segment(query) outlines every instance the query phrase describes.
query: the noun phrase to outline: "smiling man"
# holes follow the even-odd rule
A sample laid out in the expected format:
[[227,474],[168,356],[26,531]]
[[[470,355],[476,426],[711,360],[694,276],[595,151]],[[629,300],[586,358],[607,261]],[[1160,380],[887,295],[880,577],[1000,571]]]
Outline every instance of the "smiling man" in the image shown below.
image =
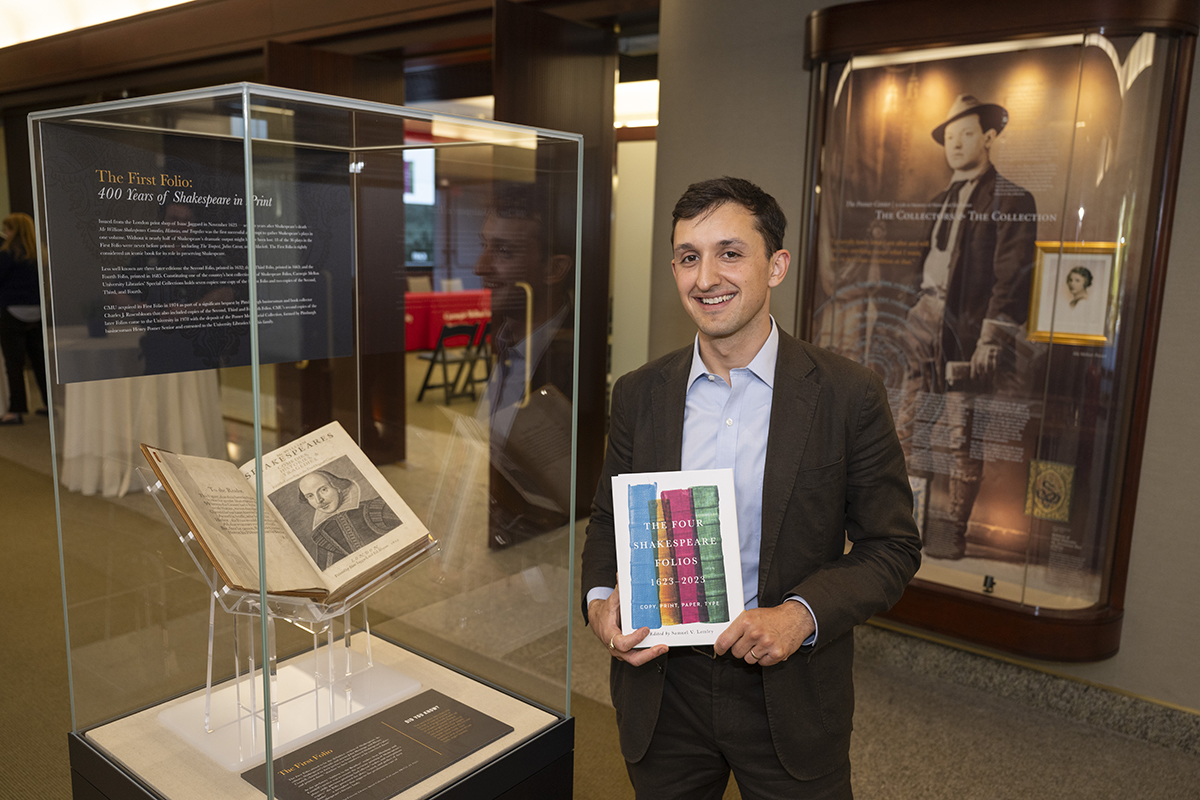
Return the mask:
[[[514,465],[546,459],[547,414],[557,414],[552,420],[569,420],[574,366],[573,299],[575,237],[573,203],[562,195],[563,187],[544,177],[533,183],[497,181],[480,233],[480,253],[473,269],[491,295],[491,339],[496,361],[477,415],[488,427],[492,457],[489,466],[489,545],[500,548],[559,528],[569,522],[570,472],[543,473],[527,469],[514,470]],[[569,437],[553,442],[557,448],[570,446]],[[554,405],[550,412],[541,402],[548,399]]]
[[[904,461],[880,379],[868,369],[781,332],[769,313],[770,294],[786,277],[791,255],[781,245],[787,221],[775,200],[752,183],[734,177],[692,184],[674,207],[672,268],[682,303],[698,329],[694,343],[624,376],[614,385],[608,451],[587,534],[582,573],[585,618],[611,655],[611,688],[627,770],[639,798],[721,798],[732,768],[744,798],[850,798],[849,744],[853,709],[853,627],[894,603],[920,563],[919,547]],[[745,608],[711,648],[638,648],[648,629],[621,635],[611,480],[616,474],[729,467],[734,471]]]

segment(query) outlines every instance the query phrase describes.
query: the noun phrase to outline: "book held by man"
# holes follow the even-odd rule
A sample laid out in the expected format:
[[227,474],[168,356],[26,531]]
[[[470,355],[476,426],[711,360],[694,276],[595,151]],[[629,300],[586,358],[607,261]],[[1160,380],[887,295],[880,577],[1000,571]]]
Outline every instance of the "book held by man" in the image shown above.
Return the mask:
[[612,479],[622,626],[625,635],[647,626],[651,632],[639,646],[711,644],[744,608],[738,531],[732,469],[624,474]]
[[[263,513],[267,590],[269,594],[309,597],[331,605],[380,576],[395,570],[435,545],[425,526],[337,421],[333,422],[262,457]],[[232,589],[255,592],[259,591],[257,500],[253,459],[240,467],[219,459],[182,455],[142,443],[141,448],[159,480],[223,580]]]

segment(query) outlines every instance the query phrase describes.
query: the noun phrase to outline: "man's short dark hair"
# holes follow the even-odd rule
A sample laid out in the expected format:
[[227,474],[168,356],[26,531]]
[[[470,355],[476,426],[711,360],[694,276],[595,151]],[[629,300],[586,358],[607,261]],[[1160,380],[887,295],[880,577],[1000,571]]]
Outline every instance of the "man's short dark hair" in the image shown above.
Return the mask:
[[721,178],[707,180],[690,185],[678,201],[673,211],[672,240],[673,245],[675,228],[679,220],[690,220],[707,214],[727,203],[738,203],[755,217],[755,227],[762,236],[767,249],[768,257],[783,248],[783,240],[787,224],[786,217],[775,199],[752,182],[739,178],[726,176]]
[[[536,234],[537,254],[540,261],[552,255],[565,254],[575,259],[575,198],[572,187],[563,187],[551,179],[539,178],[537,182],[498,181],[494,184],[493,198],[486,212],[499,218],[525,220],[537,223]],[[568,197],[567,189],[572,190]]]

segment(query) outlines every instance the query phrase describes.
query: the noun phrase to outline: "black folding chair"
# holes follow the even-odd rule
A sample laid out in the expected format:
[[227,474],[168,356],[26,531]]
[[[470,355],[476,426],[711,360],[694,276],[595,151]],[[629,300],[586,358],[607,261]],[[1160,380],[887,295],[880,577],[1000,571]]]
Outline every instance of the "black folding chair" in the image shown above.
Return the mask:
[[[468,380],[468,386],[461,391],[456,388],[465,368],[469,365],[474,368],[474,344],[479,327],[476,323],[465,325],[443,325],[434,350],[430,353],[419,353],[418,357],[430,363],[417,399],[419,403],[428,389],[443,389],[447,406],[456,397],[469,397],[475,399],[474,383]],[[441,383],[430,383],[434,368],[441,365],[442,379]],[[464,345],[454,345],[454,350],[449,349],[448,340],[466,337]],[[453,379],[449,379],[449,365],[457,365]]]
[[[490,320],[483,324],[477,340],[473,345],[467,348],[468,358],[468,363],[465,368],[466,376],[463,386],[463,392],[469,390],[474,393],[476,384],[481,383],[485,385],[489,377],[492,362],[491,357],[491,349],[489,340],[491,325]],[[476,365],[482,362],[485,370],[481,378],[477,376]]]

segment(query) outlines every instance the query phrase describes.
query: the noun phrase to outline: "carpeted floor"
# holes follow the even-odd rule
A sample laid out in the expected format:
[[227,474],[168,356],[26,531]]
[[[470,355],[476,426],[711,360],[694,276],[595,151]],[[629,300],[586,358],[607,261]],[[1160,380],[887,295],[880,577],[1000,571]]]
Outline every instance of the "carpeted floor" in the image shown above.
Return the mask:
[[71,726],[56,527],[51,482],[48,477],[0,458],[0,482],[6,496],[18,500],[8,504],[0,521],[0,551],[4,552],[5,592],[15,604],[14,613],[0,615],[0,751],[6,755],[0,762],[0,799],[19,800],[68,798],[70,790],[66,735]]

